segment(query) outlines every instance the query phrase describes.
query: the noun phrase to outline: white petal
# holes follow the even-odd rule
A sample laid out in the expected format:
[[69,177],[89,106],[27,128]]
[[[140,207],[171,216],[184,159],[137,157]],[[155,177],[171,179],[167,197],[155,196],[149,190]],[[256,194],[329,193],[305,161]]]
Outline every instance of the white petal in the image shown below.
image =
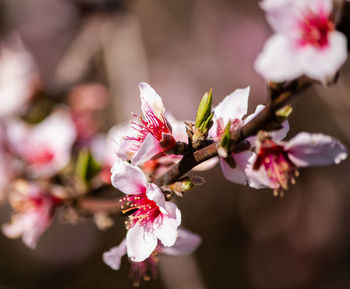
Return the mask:
[[262,75],[266,79],[276,82],[282,82],[286,80],[291,80],[297,78],[303,74],[302,67],[297,57],[297,49],[289,39],[285,36],[277,33],[271,37],[267,40],[261,53],[257,58],[255,63],[255,67],[256,71]]
[[342,143],[335,139],[329,136],[321,134],[311,134],[303,132],[298,134],[287,143],[286,142],[285,148],[288,152],[288,155],[292,162],[301,167],[308,166],[320,166],[329,165],[334,163],[337,164],[346,159],[347,155],[347,151],[345,147]]
[[167,213],[168,217],[174,220],[175,220],[176,227],[177,225],[178,227],[181,223],[181,213],[179,209],[177,208],[176,204],[173,203],[169,201],[167,201],[165,202],[165,206]]
[[[162,219],[161,222],[160,226],[159,226],[154,229],[154,233],[164,246],[168,247],[173,246],[176,240],[178,235],[177,233],[177,229],[178,225],[177,226],[176,220],[173,219],[168,217],[167,215],[157,217]],[[157,222],[157,220],[154,221]]]
[[333,5],[333,1],[331,0],[311,0],[305,1],[299,0],[299,5],[300,9],[311,9],[315,14],[319,15],[322,13],[324,14],[322,15],[328,16],[332,11]]
[[23,214],[17,214],[13,216],[11,222],[3,224],[2,226],[2,230],[5,235],[9,238],[19,238],[23,233],[27,227],[28,223],[28,221],[25,215]]
[[282,128],[278,130],[271,131],[269,132],[271,136],[274,141],[279,141],[283,139],[284,139],[287,134],[289,130],[289,122],[287,120],[282,123]]
[[119,270],[121,262],[121,258],[125,255],[126,255],[127,251],[126,239],[123,239],[123,240],[120,245],[112,248],[108,251],[103,253],[103,261],[114,270]]
[[115,155],[120,158],[127,160],[129,160],[133,153],[130,147],[130,141],[127,141],[123,138],[126,136],[130,136],[133,130],[131,128],[129,123],[123,123],[114,126],[110,128],[107,134],[106,140],[107,146],[105,153],[105,157],[109,162],[113,163],[115,159]]
[[51,223],[51,218],[47,215],[42,214],[37,217],[37,218],[35,222],[31,227],[29,227],[23,232],[22,239],[25,245],[32,249],[34,249],[36,246],[41,236],[46,230]]
[[300,12],[295,4],[296,0],[266,0],[261,3],[261,8],[266,11],[266,16],[267,20],[270,25],[276,32],[285,34],[286,35],[291,35],[295,31],[296,20],[300,14]]
[[165,200],[164,194],[162,192],[158,186],[152,183],[150,183],[148,187],[146,192],[147,198],[153,201],[159,206],[161,210],[166,211]]
[[159,144],[158,140],[154,138],[152,134],[149,133],[146,137],[135,155],[132,159],[132,164],[136,165],[140,165],[151,159],[153,157],[162,151],[162,149]]
[[188,136],[186,132],[186,127],[184,121],[180,121],[176,120],[172,114],[168,113],[166,113],[166,118],[170,124],[172,128],[172,135],[176,141],[188,142]]
[[129,229],[126,236],[127,248],[127,253],[130,259],[134,262],[141,262],[148,258],[152,253],[155,249],[157,245],[157,239],[153,233],[145,230],[145,228],[138,225],[136,225]]
[[38,165],[34,164],[30,168],[31,172],[34,177],[41,176],[47,177],[55,173],[65,167],[69,162],[71,154],[71,149],[76,138],[76,133],[75,126],[71,118],[70,113],[66,107],[60,107],[44,120],[38,124],[32,127],[29,135],[24,153],[26,154],[26,158],[30,157],[31,154],[41,148],[45,148],[53,154],[53,159],[45,165]]
[[269,23],[273,29],[277,32],[287,35],[295,34],[299,23],[304,14],[310,12],[310,11],[317,15],[320,15],[328,17],[332,10],[333,5],[332,0],[269,0],[265,0],[261,2],[261,6],[266,12],[266,16]]
[[247,124],[249,122],[259,114],[265,107],[265,105],[260,105],[262,104],[258,105],[257,106],[255,112],[246,117],[244,121],[244,124]]
[[237,167],[241,169],[244,173],[247,179],[248,183],[250,187],[258,189],[268,187],[270,186],[270,183],[267,174],[262,174],[258,172],[253,170],[253,164],[256,158],[256,154],[250,151],[246,151],[238,154],[234,154],[233,156],[235,160]]
[[175,243],[172,247],[160,247],[160,252],[164,254],[177,256],[178,255],[185,255],[193,253],[198,247],[202,241],[202,239],[199,235],[187,230],[180,228],[178,230],[178,237]]
[[161,98],[151,86],[145,82],[142,82],[139,84],[140,96],[142,104],[142,110],[144,115],[146,115],[150,108],[154,114],[160,119],[162,119],[163,114],[164,116],[165,109],[162,101]]
[[254,153],[250,151],[245,151],[237,154],[233,154],[233,157],[236,163],[236,167],[233,169],[228,165],[224,159],[220,158],[221,165],[224,175],[229,181],[240,184],[244,185],[248,184],[250,187],[258,189],[268,187],[270,187],[270,182],[266,174],[258,171],[253,171],[252,165],[256,157]]
[[242,89],[237,89],[229,95],[224,98],[214,109],[214,118],[217,119],[222,118],[225,126],[229,120],[242,119],[247,112],[250,87]]
[[231,168],[223,158],[220,158],[220,164],[224,175],[226,179],[232,182],[244,185],[247,183],[247,178],[244,172],[241,167],[237,166],[233,169]]
[[70,151],[72,145],[76,137],[76,133],[75,126],[70,115],[70,112],[64,106],[54,112],[42,122],[37,125],[33,127],[33,130],[31,134],[32,142],[36,143],[40,143],[44,141],[49,146],[60,152],[63,151],[65,152]]
[[146,192],[147,181],[146,177],[140,169],[119,158],[115,162],[111,170],[112,175],[111,180],[113,186],[119,190],[126,194],[138,194]]
[[244,169],[248,182],[249,186],[256,189],[260,189],[269,187],[271,188],[275,188],[268,177],[267,173],[264,169],[256,170],[253,169],[253,165],[256,159],[256,154],[251,152],[250,152],[243,155],[239,157],[241,158],[236,158],[237,165]]
[[113,151],[116,156],[124,160],[130,160],[131,157],[133,153],[129,146],[129,141],[125,140],[124,137],[119,137],[111,140],[113,144]]
[[28,101],[39,84],[40,78],[38,70],[32,56],[24,46],[18,34],[13,34],[5,40],[3,37],[0,46],[1,55],[0,53],[0,99],[1,103],[0,112],[0,117],[7,117],[15,115],[24,111],[28,105]]
[[[246,117],[244,121],[244,125],[248,123],[260,113],[265,107],[265,105],[257,105],[255,112]],[[252,136],[245,139],[251,144],[252,148],[253,147],[255,146],[256,138],[256,136]]]
[[345,35],[338,31],[334,31],[329,34],[328,38],[329,42],[327,46],[320,48],[309,46],[301,47],[300,50],[299,60],[298,62],[302,64],[304,74],[312,78],[324,82],[328,79],[334,77],[335,73],[339,70],[346,60],[347,58],[347,41]]

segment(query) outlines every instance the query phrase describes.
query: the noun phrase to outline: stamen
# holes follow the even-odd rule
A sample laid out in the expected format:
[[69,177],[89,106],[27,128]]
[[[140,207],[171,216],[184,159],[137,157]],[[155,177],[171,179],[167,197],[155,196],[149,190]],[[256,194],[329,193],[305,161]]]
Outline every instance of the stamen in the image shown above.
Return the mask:
[[256,171],[262,166],[263,166],[272,184],[276,187],[273,192],[273,195],[283,197],[285,192],[288,188],[288,183],[295,184],[296,181],[295,178],[298,174],[296,167],[289,159],[288,155],[284,150],[283,146],[275,144],[272,140],[268,139],[262,140],[262,141],[258,155],[253,167]]
[[311,45],[320,48],[327,46],[329,41],[328,36],[329,32],[334,31],[335,27],[334,23],[330,20],[328,18],[324,11],[320,10],[318,14],[317,14],[310,10],[308,10],[304,15],[300,23],[301,34],[300,39],[300,43],[302,46],[307,45]]
[[137,151],[143,142],[146,137],[149,133],[153,135],[159,142],[162,141],[163,134],[171,135],[171,129],[163,115],[160,118],[155,115],[149,106],[145,111],[144,119],[140,116],[133,114],[132,115],[138,119],[140,123],[131,122],[131,127],[139,133],[134,136],[127,136],[123,138],[131,142],[131,150]]
[[120,200],[121,204],[122,212],[125,214],[129,212],[133,212],[128,216],[128,220],[125,223],[127,229],[129,229],[136,225],[136,224],[142,226],[148,225],[152,225],[154,221],[161,213],[159,208],[155,202],[147,198],[146,193],[142,193],[137,195],[131,195],[127,196]]

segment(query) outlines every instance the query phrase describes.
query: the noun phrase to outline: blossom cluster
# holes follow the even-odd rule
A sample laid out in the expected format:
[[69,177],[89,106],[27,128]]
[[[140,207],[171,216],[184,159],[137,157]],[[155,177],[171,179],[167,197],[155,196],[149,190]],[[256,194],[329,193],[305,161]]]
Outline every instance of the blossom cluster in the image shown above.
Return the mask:
[[157,274],[158,254],[179,255],[193,253],[201,243],[201,237],[181,226],[182,215],[174,200],[196,186],[203,184],[203,178],[185,176],[191,169],[195,172],[212,169],[218,162],[227,181],[257,189],[270,188],[275,196],[283,196],[290,185],[295,183],[302,167],[338,164],[347,158],[347,150],[341,142],[330,136],[319,133],[301,132],[292,137],[287,136],[290,126],[288,119],[291,112],[290,100],[304,82],[310,85],[317,82],[325,85],[335,81],[337,73],[347,58],[347,43],[345,35],[336,30],[332,0],[265,0],[260,3],[275,34],[266,43],[255,63],[255,68],[268,82],[271,94],[266,105],[259,104],[253,113],[248,114],[249,87],[234,90],[213,108],[213,95],[211,90],[203,96],[193,121],[180,121],[167,111],[159,94],[146,81],[139,84],[141,115],[134,114],[131,122],[117,124],[104,133],[97,113],[107,108],[108,94],[102,85],[88,84],[77,86],[69,92],[67,104],[50,102],[47,111],[39,113],[33,107],[47,102],[41,95],[42,89],[39,73],[34,60],[16,35],[1,45],[0,58],[0,98],[5,104],[0,109],[0,198],[8,200],[13,210],[11,221],[2,226],[3,233],[10,238],[21,238],[26,246],[35,248],[40,237],[51,223],[55,212],[61,209],[67,221],[73,223],[88,212],[93,214],[97,227],[105,229],[114,223],[105,209],[90,210],[83,204],[85,200],[103,198],[101,192],[106,187],[119,194],[112,202],[112,208],[125,218],[126,235],[119,244],[103,254],[103,261],[114,270],[119,270],[123,256],[127,255],[135,285]]

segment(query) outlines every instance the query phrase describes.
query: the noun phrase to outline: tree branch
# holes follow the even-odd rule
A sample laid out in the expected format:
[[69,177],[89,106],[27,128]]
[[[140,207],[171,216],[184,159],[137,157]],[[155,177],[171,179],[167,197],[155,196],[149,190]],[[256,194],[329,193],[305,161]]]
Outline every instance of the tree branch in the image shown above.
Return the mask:
[[[298,93],[309,87],[312,83],[309,79],[303,78],[300,78],[288,83],[277,85],[270,84],[270,99],[267,103],[265,108],[249,122],[238,130],[232,142],[231,151],[235,151],[237,148],[246,138],[257,134],[259,130],[272,130],[278,128],[279,122],[276,115],[276,111],[290,103]],[[218,155],[217,148],[217,144],[214,143],[195,151],[191,154],[184,156],[180,162],[175,165],[166,173],[154,182],[159,186],[168,185],[176,181],[196,166],[207,160],[217,156]]]

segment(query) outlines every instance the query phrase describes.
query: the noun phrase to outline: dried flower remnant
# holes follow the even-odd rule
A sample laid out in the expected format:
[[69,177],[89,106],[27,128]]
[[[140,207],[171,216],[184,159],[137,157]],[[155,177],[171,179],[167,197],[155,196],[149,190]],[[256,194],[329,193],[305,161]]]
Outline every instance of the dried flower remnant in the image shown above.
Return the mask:
[[62,200],[61,199],[46,192],[39,184],[26,182],[27,181],[19,180],[14,185],[14,190],[10,195],[9,200],[11,205],[15,212],[12,217],[10,222],[2,226],[3,233],[10,238],[18,238],[21,236],[25,245],[32,249],[35,248],[40,237],[51,223],[55,207],[61,204]]
[[140,262],[149,257],[156,247],[158,238],[164,246],[172,246],[175,242],[177,238],[177,228],[181,222],[181,214],[176,205],[170,202],[166,201],[162,191],[154,184],[148,183],[146,177],[139,168],[121,159],[117,159],[112,168],[112,185],[127,195],[121,200],[123,213],[129,213],[126,225],[128,230],[126,238],[128,255],[132,261]]
[[343,34],[335,29],[335,25],[332,19],[330,18],[333,7],[333,0],[327,0],[294,1],[286,0],[282,1],[274,0],[265,0],[260,4],[266,13],[267,20],[276,33],[267,41],[262,52],[258,57],[255,64],[256,70],[268,80],[276,82],[288,81],[303,75],[325,83],[333,78],[347,58],[347,39]]
[[[152,278],[157,278],[158,274],[158,259],[159,254],[172,255],[172,256],[185,255],[193,253],[201,243],[201,237],[194,233],[182,228],[178,228],[178,237],[174,245],[170,247],[166,247],[159,243],[156,248],[148,258],[143,261],[139,262],[135,262],[131,261],[131,265],[129,277],[134,280],[133,283],[134,286],[139,286],[141,279],[146,281]],[[117,246],[112,248],[108,251],[103,254],[103,258],[104,262],[114,270],[119,270],[122,257],[127,254],[127,250],[126,239],[124,239],[121,244]]]
[[258,153],[253,165],[254,170],[259,170],[260,173],[267,173],[271,186],[274,190],[274,195],[284,196],[284,191],[288,189],[288,182],[295,184],[295,179],[299,174],[297,167],[330,165],[334,163],[337,164],[344,160],[347,156],[347,151],[343,144],[336,140],[328,136],[321,134],[311,134],[303,132],[298,134],[288,142],[274,142],[266,132],[261,131],[258,136],[256,149]]

